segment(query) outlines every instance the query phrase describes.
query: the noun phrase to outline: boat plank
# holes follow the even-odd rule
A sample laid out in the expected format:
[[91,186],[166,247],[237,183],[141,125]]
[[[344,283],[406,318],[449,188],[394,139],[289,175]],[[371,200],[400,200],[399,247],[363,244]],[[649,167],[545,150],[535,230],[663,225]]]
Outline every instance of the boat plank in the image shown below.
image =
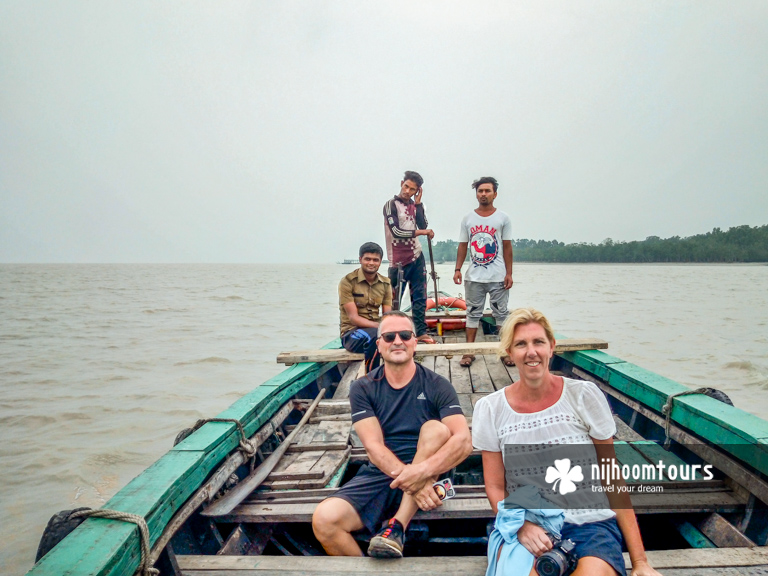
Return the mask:
[[473,411],[478,400],[488,395],[485,393],[474,393],[470,395],[473,408]]
[[350,385],[355,380],[361,377],[365,374],[365,369],[363,360],[361,359],[350,363],[342,376],[342,378],[337,387],[333,397],[334,400],[348,398]]
[[[744,504],[728,490],[714,491],[697,490],[678,492],[665,490],[663,493],[635,494],[630,498],[637,514],[716,511],[721,512],[736,512],[744,509]],[[310,522],[317,502],[287,503],[260,503],[248,502],[240,505],[228,514],[219,517],[222,521],[233,522],[263,523],[284,522]],[[428,520],[433,519],[466,518],[492,518],[493,514],[485,494],[466,498],[457,498],[443,502],[443,506],[431,511],[418,511],[415,518]]]
[[[277,363],[290,364],[313,362],[350,362],[363,360],[365,356],[361,353],[352,353],[342,348],[333,349],[282,352],[277,357]],[[418,356],[436,356],[470,354],[480,355],[493,354],[498,350],[498,344],[494,342],[458,342],[442,344],[430,344],[418,345]],[[571,338],[557,341],[555,351],[558,354],[570,351],[607,349],[609,344],[604,340]]]
[[618,415],[614,414],[613,417],[617,428],[617,432],[615,438],[620,441],[629,442],[646,440],[642,436],[626,424]]
[[451,382],[450,364],[450,360],[443,356],[436,356],[435,359],[435,363],[434,370],[438,375],[442,376]]
[[[307,448],[317,450],[334,449],[327,446],[330,445],[342,445],[339,449],[344,449],[349,440],[350,428],[350,422],[345,420],[338,421],[322,421],[316,424],[312,424],[300,432],[296,439],[292,444],[290,448],[299,449],[303,449]],[[347,401],[345,415],[349,414],[349,405]]]
[[473,391],[469,372],[466,367],[460,365],[460,356],[455,356],[449,359],[450,366],[451,382],[457,394],[471,394]]
[[614,445],[616,456],[620,464],[631,466],[637,465],[641,466],[649,464],[649,461],[639,452],[630,444],[624,441],[616,441]]
[[511,384],[512,383],[512,379],[498,356],[488,354],[490,355],[483,355],[494,389],[499,390]]
[[344,450],[328,450],[322,453],[320,457],[311,465],[305,473],[306,477],[300,479],[298,474],[288,478],[271,480],[266,481],[262,484],[274,490],[301,489],[307,489],[322,488],[326,486],[331,479],[336,473],[348,460],[351,448]]
[[478,355],[473,363],[470,365],[469,370],[472,388],[474,393],[489,393],[495,390],[483,355]]
[[[483,576],[487,568],[487,561],[484,556],[406,557],[395,561],[363,557],[337,557],[235,556],[180,555],[176,558],[184,576],[195,574],[210,576],[216,573],[245,575],[250,572],[262,576],[269,573],[282,574],[364,574],[369,573],[398,575],[421,574],[440,574],[444,576]],[[715,548],[654,551],[646,552],[650,563],[655,569],[695,569],[763,566],[768,565],[768,549],[764,547],[720,549]],[[625,566],[628,570],[631,566],[628,554],[624,553]],[[721,573],[716,570],[711,574]]]
[[457,394],[462,411],[465,417],[469,418],[472,417],[474,409],[474,403],[472,402],[472,398],[473,394],[459,393],[461,394]]
[[[687,470],[688,468],[683,460],[673,453],[664,449],[663,447],[652,441],[643,440],[639,441],[631,442],[632,447],[646,457],[650,462],[654,464],[662,460],[666,466],[674,465],[677,467],[672,470]],[[695,478],[689,480],[702,479],[703,476],[700,470],[695,470]],[[676,480],[679,478],[670,478],[670,480]],[[668,477],[665,471],[665,477]]]
[[508,366],[502,363],[502,366],[507,372],[511,380],[514,382],[519,380],[519,372],[516,366],[512,365],[513,366]]
[[719,548],[750,547],[754,547],[755,543],[742,533],[727,520],[718,513],[711,514],[698,524],[699,530]]
[[325,473],[317,470],[312,471],[315,465],[326,452],[322,450],[319,451],[315,450],[287,454],[284,456],[265,480],[265,484],[280,480],[289,480],[293,481],[305,479],[314,479],[321,478]]

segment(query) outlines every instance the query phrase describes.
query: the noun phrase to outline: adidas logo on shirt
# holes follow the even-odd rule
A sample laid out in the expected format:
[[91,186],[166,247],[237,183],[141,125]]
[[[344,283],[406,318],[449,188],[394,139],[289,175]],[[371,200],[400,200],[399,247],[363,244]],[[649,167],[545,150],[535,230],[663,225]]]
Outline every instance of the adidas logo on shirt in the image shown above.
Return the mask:
[[417,396],[418,401],[419,400],[426,400],[426,398],[423,392]]

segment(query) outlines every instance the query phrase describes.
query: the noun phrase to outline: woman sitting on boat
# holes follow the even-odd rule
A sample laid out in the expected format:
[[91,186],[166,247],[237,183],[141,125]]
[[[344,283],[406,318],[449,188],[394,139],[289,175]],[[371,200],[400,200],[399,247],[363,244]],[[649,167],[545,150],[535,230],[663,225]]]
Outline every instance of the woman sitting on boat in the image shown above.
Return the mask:
[[[612,438],[617,431],[605,395],[592,383],[552,375],[549,370],[549,362],[554,353],[555,340],[552,328],[542,313],[533,309],[516,309],[503,325],[500,336],[501,350],[506,352],[518,368],[520,380],[481,399],[475,406],[472,431],[474,448],[481,449],[486,493],[494,512],[499,514],[499,503],[519,487],[511,478],[505,478],[504,445],[533,445],[594,444],[598,458],[615,458]],[[626,544],[632,563],[632,576],[659,575],[648,563],[634,512],[630,507],[623,509],[565,509],[561,537],[575,542],[575,557],[579,559],[573,575],[606,576],[625,575],[625,567],[622,552],[622,540]],[[554,547],[551,538],[540,525],[525,520],[517,532],[517,541],[537,557]],[[530,574],[535,576],[536,570],[532,567]]]

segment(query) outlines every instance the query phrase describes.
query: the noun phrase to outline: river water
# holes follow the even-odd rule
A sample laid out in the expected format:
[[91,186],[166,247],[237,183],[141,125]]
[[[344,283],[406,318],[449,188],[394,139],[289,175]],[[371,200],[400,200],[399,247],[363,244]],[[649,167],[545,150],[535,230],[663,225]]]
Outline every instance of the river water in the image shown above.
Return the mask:
[[[283,368],[274,362],[279,351],[319,348],[338,334],[337,286],[339,279],[353,268],[341,265],[0,265],[0,520],[0,574],[19,574],[31,567],[39,538],[49,517],[58,510],[82,506],[97,507],[170,448],[177,432],[202,417],[212,417]],[[768,420],[768,266],[712,265],[562,265],[516,264],[510,306],[536,306],[548,316],[557,332],[572,337],[597,337],[610,341],[608,352],[690,386],[714,386],[727,392],[737,406]],[[456,294],[462,290],[451,283],[453,265],[440,265],[441,290]]]

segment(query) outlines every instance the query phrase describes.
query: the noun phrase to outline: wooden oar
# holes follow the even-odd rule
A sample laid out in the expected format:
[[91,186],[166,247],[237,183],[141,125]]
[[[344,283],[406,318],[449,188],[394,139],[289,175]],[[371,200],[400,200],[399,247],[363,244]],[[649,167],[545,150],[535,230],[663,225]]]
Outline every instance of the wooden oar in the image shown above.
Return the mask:
[[432,243],[431,237],[427,236],[428,240],[428,245],[430,260],[431,270],[430,274],[433,280],[434,286],[434,292],[435,310],[440,311],[442,308],[439,303],[439,298],[437,281],[438,277],[435,271]]
[[201,514],[205,516],[219,516],[229,513],[249,495],[268,477],[290,445],[301,430],[304,424],[308,422],[312,414],[326,392],[326,388],[322,388],[302,418],[294,429],[276,449],[247,477],[221,498],[208,507]]

